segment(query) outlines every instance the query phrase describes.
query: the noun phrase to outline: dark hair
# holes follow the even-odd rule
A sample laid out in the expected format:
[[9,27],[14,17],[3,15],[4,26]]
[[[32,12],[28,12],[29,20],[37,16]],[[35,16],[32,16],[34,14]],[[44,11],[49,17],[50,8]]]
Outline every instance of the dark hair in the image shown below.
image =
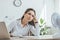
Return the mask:
[[[28,8],[25,12],[25,14],[30,11],[33,11],[36,17],[36,13],[34,9],[30,8]],[[35,27],[35,24],[33,20],[27,23]],[[24,14],[21,19],[22,21],[24,17]]]

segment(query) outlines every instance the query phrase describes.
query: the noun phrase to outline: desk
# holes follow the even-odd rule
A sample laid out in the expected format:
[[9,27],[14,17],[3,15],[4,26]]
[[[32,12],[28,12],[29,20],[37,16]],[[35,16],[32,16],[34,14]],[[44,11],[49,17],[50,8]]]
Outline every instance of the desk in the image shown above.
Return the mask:
[[17,37],[13,37],[10,39],[52,39],[53,37],[54,36],[50,35],[45,36],[47,35],[44,35],[40,36],[26,36],[21,38]]
[[48,40],[53,39],[53,36],[51,35],[44,35],[40,36],[26,36],[22,38],[16,37],[12,37],[11,40]]
[[[2,39],[3,40],[60,40],[60,39],[53,39],[53,36],[51,35],[43,35],[38,37],[36,36],[26,36],[22,38],[16,37],[12,37],[9,39]],[[0,40],[1,40],[1,39],[0,39]]]

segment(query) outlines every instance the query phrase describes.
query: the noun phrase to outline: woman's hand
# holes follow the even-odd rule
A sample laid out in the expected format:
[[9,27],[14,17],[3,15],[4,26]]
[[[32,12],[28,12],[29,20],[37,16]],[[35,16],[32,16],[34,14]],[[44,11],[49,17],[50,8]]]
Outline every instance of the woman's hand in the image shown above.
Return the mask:
[[14,37],[14,36],[10,34],[10,37]]
[[34,17],[33,19],[34,23],[38,23],[38,22],[35,16]]

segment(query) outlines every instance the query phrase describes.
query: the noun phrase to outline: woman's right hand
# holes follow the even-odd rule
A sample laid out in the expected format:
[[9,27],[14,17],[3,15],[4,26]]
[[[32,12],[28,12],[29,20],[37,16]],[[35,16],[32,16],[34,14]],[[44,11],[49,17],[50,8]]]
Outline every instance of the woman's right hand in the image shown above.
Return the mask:
[[10,37],[14,37],[14,36],[10,34]]
[[34,17],[33,19],[34,23],[38,23],[38,22],[35,16]]

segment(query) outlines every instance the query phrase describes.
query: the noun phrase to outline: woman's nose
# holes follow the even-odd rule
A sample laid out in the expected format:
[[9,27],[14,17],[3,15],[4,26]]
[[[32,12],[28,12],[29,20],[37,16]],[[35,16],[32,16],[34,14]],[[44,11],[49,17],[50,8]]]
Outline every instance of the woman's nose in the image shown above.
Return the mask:
[[32,18],[32,15],[30,15],[30,18]]

